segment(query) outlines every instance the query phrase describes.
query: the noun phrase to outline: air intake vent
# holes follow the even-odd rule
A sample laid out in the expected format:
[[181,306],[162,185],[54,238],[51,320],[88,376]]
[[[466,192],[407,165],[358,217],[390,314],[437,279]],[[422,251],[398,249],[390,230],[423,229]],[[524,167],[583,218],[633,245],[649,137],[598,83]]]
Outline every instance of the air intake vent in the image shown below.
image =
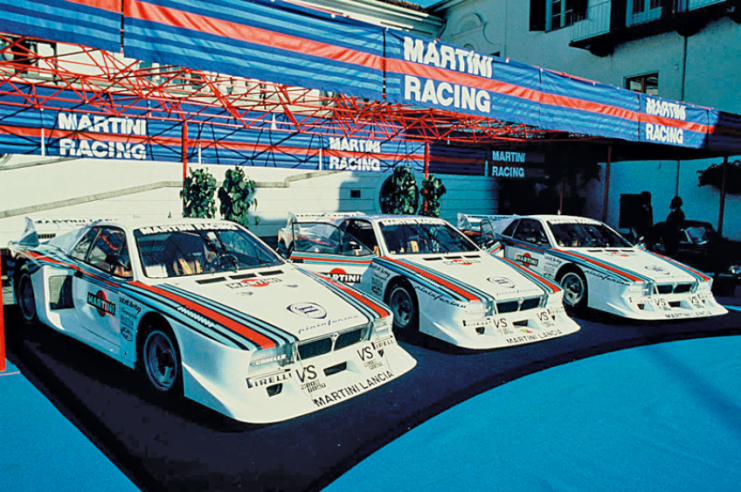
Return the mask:
[[370,332],[369,325],[359,326],[335,335],[337,340],[333,340],[333,336],[329,335],[303,343],[298,346],[299,359],[304,360],[322,355],[354,345],[367,339]]
[[442,257],[432,257],[430,258],[426,258],[425,261],[437,261],[442,260]]
[[55,310],[74,308],[72,293],[72,276],[63,275],[61,276],[53,276],[49,278],[49,289],[50,309]]
[[274,271],[270,271],[262,272],[259,274],[262,276],[268,276],[279,275],[285,273],[281,270],[272,270]]
[[202,285],[205,284],[211,284],[226,281],[226,277],[214,277],[216,278],[212,278],[202,279],[195,282]]
[[256,274],[252,273],[246,273],[244,274],[233,275],[229,277],[234,280],[238,280],[250,278],[256,278]]

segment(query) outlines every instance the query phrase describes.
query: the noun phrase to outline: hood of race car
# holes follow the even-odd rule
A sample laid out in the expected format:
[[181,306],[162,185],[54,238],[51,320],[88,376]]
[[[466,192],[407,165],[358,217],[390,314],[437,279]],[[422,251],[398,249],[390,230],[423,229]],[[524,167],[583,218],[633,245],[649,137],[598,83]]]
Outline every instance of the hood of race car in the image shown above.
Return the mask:
[[171,279],[167,284],[189,292],[199,298],[213,302],[206,306],[218,312],[218,304],[235,309],[277,327],[301,340],[309,339],[333,333],[368,323],[368,318],[355,308],[321,284],[289,265],[248,271],[232,272]]
[[493,296],[498,300],[505,299],[540,296],[544,294],[544,290],[520,273],[516,269],[505,264],[500,260],[484,253],[467,253],[463,254],[437,255],[408,255],[397,257],[433,274],[438,273],[451,277],[465,284],[481,290]]
[[624,248],[618,249],[588,249],[580,248],[567,251],[578,255],[591,258],[614,268],[618,271],[627,273],[639,277],[647,277],[658,284],[679,282],[686,283],[695,281],[695,277],[666,260],[651,253],[641,250]]

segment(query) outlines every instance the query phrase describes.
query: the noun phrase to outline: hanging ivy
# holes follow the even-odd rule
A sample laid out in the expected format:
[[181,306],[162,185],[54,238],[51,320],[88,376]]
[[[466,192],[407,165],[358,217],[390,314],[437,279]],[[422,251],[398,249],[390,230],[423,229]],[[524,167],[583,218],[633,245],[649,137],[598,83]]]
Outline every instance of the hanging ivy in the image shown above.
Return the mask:
[[420,192],[422,199],[422,204],[420,208],[419,214],[422,215],[434,217],[439,217],[441,210],[441,198],[447,191],[440,178],[434,176],[434,175],[430,175],[422,181],[422,186]]
[[710,185],[720,190],[722,186],[723,176],[723,168],[725,165],[726,180],[725,189],[727,193],[734,194],[741,194],[741,161],[737,160],[726,164],[713,164],[706,169],[701,171],[697,171],[698,175],[699,187]]
[[384,183],[381,189],[381,193],[379,198],[382,212],[386,214],[405,215],[409,215],[413,214],[417,211],[419,199],[419,194],[417,184],[411,169],[408,165],[395,167],[393,174]]
[[185,178],[184,188],[180,192],[180,196],[183,200],[183,216],[193,218],[214,218],[216,213],[214,195],[216,187],[216,180],[206,169],[198,169],[196,170],[190,169],[190,175]]
[[[238,166],[233,169],[227,170],[224,181],[219,190],[218,195],[220,203],[220,212],[223,219],[233,221],[249,228],[249,213],[250,207],[257,208],[257,199],[253,197],[256,190],[254,181],[245,176],[244,170]],[[259,217],[254,217],[256,226],[259,224]]]

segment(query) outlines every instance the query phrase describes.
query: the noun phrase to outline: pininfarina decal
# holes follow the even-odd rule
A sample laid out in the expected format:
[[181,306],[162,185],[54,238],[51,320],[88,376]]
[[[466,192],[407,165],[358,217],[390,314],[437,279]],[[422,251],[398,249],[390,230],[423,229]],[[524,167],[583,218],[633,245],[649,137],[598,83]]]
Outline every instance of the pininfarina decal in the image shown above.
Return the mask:
[[95,308],[99,316],[104,317],[108,314],[114,317],[116,310],[116,304],[109,301],[104,291],[101,290],[94,294],[88,291],[87,300],[87,304]]

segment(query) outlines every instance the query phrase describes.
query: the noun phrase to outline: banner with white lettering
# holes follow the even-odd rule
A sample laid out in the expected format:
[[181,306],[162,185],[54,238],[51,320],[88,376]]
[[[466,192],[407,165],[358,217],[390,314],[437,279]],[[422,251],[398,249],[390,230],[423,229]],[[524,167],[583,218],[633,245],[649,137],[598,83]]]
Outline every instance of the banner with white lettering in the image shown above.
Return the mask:
[[483,176],[485,173],[485,166],[487,158],[487,153],[486,149],[466,147],[452,146],[441,143],[439,144],[431,144],[430,149],[429,172],[433,174],[451,174],[460,175]]
[[384,140],[341,137],[325,137],[322,164],[322,169],[334,171],[381,172],[392,171],[396,166],[404,164],[410,166],[414,172],[424,172],[425,147],[423,143],[400,139]]
[[386,32],[386,42],[387,98],[389,102],[407,104],[419,107],[428,107],[538,126],[540,122],[539,115],[539,96],[540,80],[538,68],[493,56],[486,55],[435,40],[410,35],[406,33]]
[[640,94],[641,109],[640,132],[640,139],[646,142],[701,149],[706,145],[708,134],[710,130],[709,123],[708,109],[657,97]]
[[541,128],[595,136],[599,136],[634,141],[639,140],[638,115],[640,111],[639,96],[636,92],[543,69],[542,74]]

